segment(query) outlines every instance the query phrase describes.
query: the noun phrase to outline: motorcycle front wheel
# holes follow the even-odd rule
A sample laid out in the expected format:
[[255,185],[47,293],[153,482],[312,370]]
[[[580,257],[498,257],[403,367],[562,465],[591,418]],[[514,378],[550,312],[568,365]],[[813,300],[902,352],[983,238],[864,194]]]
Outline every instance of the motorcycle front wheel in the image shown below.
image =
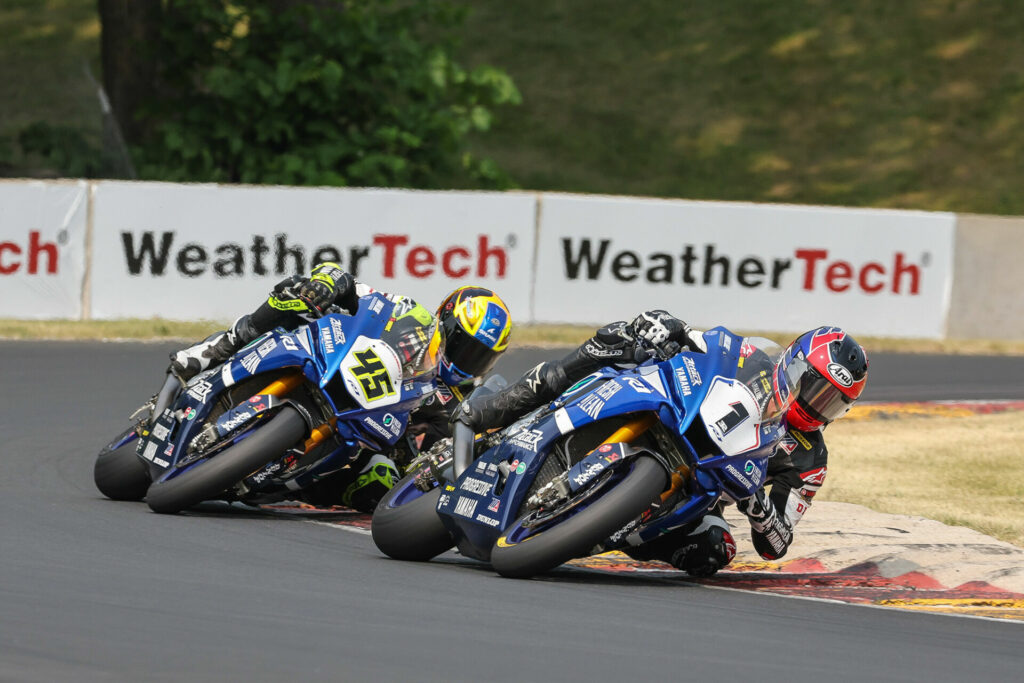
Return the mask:
[[[496,572],[505,577],[514,578],[528,578],[554,568],[571,559],[588,555],[594,547],[644,512],[667,486],[668,477],[663,467],[651,457],[641,455],[633,462],[631,470],[609,490],[578,512],[567,513],[563,520],[553,522],[538,532],[515,541],[508,540],[512,530],[522,529],[521,523],[530,513],[519,518],[499,539],[492,550],[491,563]],[[557,509],[551,516],[558,516]]]
[[392,488],[378,504],[371,521],[371,529],[373,541],[380,551],[394,559],[410,561],[427,561],[453,547],[453,539],[437,515],[436,510],[441,491],[439,487],[423,494],[412,483],[413,475],[407,475]]
[[[103,495],[113,500],[124,501],[142,501],[151,483],[148,468],[145,463],[136,453],[137,440],[134,438],[116,448],[107,447],[98,455],[94,465],[94,483]],[[110,444],[115,445],[131,432],[127,432]]]
[[213,500],[246,477],[282,454],[307,434],[308,428],[300,414],[293,407],[285,407],[266,424],[258,428],[250,436],[171,479],[154,482],[146,493],[146,502],[154,512],[174,514],[207,500]]

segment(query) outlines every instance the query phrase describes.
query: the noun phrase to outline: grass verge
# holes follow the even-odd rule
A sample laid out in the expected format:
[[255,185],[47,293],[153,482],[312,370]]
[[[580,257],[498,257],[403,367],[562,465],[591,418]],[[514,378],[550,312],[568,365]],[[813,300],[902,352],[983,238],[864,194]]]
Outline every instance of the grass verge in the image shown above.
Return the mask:
[[816,499],[853,503],[888,513],[921,516],[952,525],[965,526],[1024,548],[1024,459],[1020,450],[1024,439],[1024,412],[1014,412],[966,417],[908,417],[895,420],[840,420],[828,428],[829,472],[826,482]]

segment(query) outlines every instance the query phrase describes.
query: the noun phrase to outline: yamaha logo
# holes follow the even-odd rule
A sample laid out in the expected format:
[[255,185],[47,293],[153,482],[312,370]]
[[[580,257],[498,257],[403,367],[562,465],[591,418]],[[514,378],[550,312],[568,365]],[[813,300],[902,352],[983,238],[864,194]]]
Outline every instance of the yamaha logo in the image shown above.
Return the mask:
[[844,387],[851,387],[853,383],[853,378],[848,369],[837,363],[830,363],[827,367],[830,376],[839,384]]

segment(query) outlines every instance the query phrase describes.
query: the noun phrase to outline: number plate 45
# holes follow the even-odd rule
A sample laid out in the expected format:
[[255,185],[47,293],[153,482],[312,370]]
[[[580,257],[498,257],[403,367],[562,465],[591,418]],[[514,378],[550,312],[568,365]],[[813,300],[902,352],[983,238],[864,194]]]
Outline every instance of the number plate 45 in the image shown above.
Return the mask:
[[400,386],[402,379],[401,365],[395,351],[382,340],[359,336],[350,349],[340,366],[346,386],[349,392],[363,408],[376,408],[397,403],[400,399]]

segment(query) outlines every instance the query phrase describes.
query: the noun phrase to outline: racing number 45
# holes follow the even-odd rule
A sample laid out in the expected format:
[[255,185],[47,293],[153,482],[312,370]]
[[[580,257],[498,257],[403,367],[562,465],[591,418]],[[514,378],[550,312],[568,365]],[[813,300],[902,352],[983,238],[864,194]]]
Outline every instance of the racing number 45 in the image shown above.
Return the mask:
[[390,376],[384,364],[371,347],[362,351],[352,354],[359,363],[348,368],[348,370],[359,383],[368,402],[378,400],[395,394],[395,390]]

